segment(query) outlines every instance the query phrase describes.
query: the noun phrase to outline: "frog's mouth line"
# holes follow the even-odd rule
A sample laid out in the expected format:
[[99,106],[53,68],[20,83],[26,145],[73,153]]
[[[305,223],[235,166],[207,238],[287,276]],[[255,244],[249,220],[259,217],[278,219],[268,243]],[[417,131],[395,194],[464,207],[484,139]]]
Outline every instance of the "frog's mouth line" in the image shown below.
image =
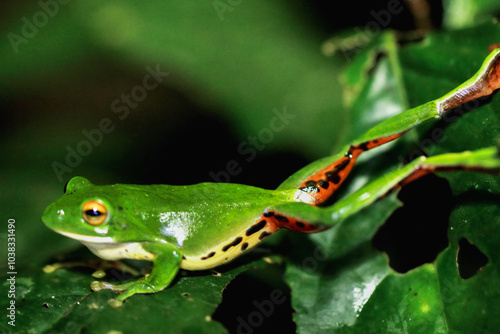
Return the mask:
[[89,236],[66,232],[60,231],[56,231],[56,232],[73,239],[75,239],[81,242],[93,253],[97,256],[103,259],[112,261],[126,258],[131,259],[153,261],[156,255],[145,250],[139,242],[122,242],[124,243],[116,242],[112,237],[105,237]]
[[56,232],[70,238],[75,239],[82,242],[91,243],[103,244],[110,243],[116,243],[116,241],[111,237],[105,237],[91,236],[83,235],[72,233],[55,230],[55,232]]

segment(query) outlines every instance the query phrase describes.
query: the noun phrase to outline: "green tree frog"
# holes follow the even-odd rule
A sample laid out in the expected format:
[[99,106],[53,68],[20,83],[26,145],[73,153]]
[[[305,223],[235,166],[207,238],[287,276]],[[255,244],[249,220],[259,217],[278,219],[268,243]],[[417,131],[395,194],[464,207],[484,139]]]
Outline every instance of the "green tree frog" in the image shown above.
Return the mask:
[[283,228],[306,233],[319,232],[354,214],[391,191],[425,174],[438,170],[469,169],[500,170],[500,160],[497,149],[493,147],[475,151],[418,158],[402,168],[381,178],[327,207],[317,207],[327,200],[346,178],[360,153],[396,139],[414,127],[430,119],[443,116],[447,111],[471,100],[490,94],[500,86],[500,49],[495,49],[489,55],[478,72],[471,78],[445,96],[399,114],[377,125],[346,147],[338,154],[313,162],[288,178],[274,191],[250,186],[224,183],[205,183],[187,186],[151,185],[94,185],[84,177],[75,177],[67,184],[64,195],[45,210],[42,220],[48,227],[61,234],[82,242],[96,255],[106,260],[129,259],[153,261],[153,270],[141,280],[123,283],[92,282],[92,290],[110,289],[121,293],[109,303],[116,307],[121,306],[124,300],[137,293],[154,293],[165,289],[172,281],[180,268],[188,270],[205,270],[225,264],[249,250],[270,235]]

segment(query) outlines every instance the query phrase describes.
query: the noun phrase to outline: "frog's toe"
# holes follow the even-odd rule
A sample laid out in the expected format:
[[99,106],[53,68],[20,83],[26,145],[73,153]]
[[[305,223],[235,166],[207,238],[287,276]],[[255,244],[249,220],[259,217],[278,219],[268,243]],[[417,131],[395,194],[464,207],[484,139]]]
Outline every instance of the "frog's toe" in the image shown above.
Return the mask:
[[91,284],[91,288],[93,291],[97,291],[105,289],[107,289],[115,291],[123,291],[123,289],[119,289],[118,286],[115,285],[107,282],[97,281],[93,281]]
[[90,286],[93,291],[98,291],[102,289],[103,289],[103,288],[101,284],[101,282],[97,281],[93,281]]
[[109,305],[114,308],[119,308],[123,305],[123,301],[119,299],[115,298],[113,299],[109,299],[108,302]]
[[92,273],[92,277],[97,278],[102,278],[106,276],[106,275],[105,271],[101,270],[96,270],[96,271]]

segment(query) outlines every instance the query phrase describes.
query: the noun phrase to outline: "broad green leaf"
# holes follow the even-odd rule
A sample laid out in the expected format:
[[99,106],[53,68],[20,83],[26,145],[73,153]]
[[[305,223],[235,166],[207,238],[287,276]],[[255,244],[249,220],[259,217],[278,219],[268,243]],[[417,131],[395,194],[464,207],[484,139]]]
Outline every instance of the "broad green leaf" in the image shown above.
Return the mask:
[[368,332],[379,333],[447,333],[448,328],[444,317],[440,292],[434,266],[429,264],[415,269],[405,275],[390,273],[381,280],[366,287],[367,293],[364,297],[368,299],[354,326],[346,326],[340,329],[337,333],[364,333]]
[[[44,257],[36,257],[30,264],[21,266],[15,279],[16,285],[16,304],[15,333],[54,333],[68,331],[74,333],[84,332],[97,333],[140,331],[158,332],[161,327],[171,333],[222,333],[227,332],[219,322],[212,320],[211,316],[221,301],[224,288],[238,274],[252,268],[265,268],[270,265],[262,260],[244,263],[221,270],[218,274],[205,272],[201,275],[194,275],[184,272],[171,287],[162,292],[151,295],[137,295],[130,299],[119,309],[113,308],[106,302],[116,294],[111,291],[92,292],[89,284],[96,279],[91,276],[92,270],[81,270],[85,267],[56,270],[48,274],[40,268],[49,263]],[[127,277],[123,271],[113,269],[108,272],[110,277],[120,280]],[[11,328],[5,321],[0,324],[1,333],[8,333]],[[88,250],[73,255],[79,260],[88,257]],[[3,279],[2,288],[7,288],[10,282]]]
[[342,75],[342,81],[344,85],[344,100],[349,111],[350,121],[343,139],[343,144],[348,144],[378,123],[409,108],[400,65],[398,59],[396,35],[389,30],[376,38],[357,53],[355,59]]

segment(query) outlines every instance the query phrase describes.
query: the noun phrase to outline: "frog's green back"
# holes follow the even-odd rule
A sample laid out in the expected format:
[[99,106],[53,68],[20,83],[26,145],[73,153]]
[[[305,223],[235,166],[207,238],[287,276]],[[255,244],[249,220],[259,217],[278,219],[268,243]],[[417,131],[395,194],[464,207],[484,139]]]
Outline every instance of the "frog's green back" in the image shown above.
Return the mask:
[[[151,186],[148,200],[150,207],[149,214],[150,218],[148,223],[149,227],[158,231],[161,236],[167,237],[172,236],[176,237],[177,246],[184,254],[194,256],[207,254],[211,250],[230,240],[253,225],[262,214],[265,209],[275,205],[292,201],[295,190],[289,191],[275,191],[242,185],[223,183],[203,183],[189,186],[167,186],[163,185]],[[141,211],[137,206],[134,210]]]

